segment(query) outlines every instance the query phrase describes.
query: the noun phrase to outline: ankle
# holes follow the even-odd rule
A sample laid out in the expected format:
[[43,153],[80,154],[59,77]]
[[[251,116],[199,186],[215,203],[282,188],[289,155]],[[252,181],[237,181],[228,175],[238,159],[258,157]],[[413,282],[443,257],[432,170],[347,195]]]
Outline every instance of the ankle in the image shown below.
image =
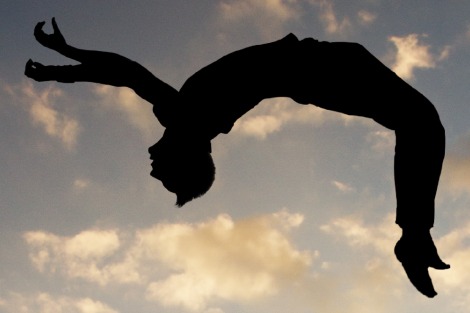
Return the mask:
[[430,229],[428,228],[403,228],[402,231],[402,237],[406,239],[421,240],[419,241],[431,238]]

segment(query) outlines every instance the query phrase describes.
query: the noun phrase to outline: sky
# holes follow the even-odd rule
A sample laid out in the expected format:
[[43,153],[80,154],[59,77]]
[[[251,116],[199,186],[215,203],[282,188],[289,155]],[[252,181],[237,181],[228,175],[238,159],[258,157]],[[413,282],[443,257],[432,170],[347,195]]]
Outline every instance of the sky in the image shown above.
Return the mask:
[[[186,313],[318,313],[467,312],[470,305],[470,176],[470,90],[470,2],[465,0],[432,1],[334,0],[251,0],[59,1],[16,1],[4,1],[0,14],[0,240],[0,312],[9,313]],[[45,32],[51,32],[50,19],[55,17],[68,43],[81,48],[116,52],[142,64],[162,80],[179,89],[191,74],[226,54],[251,45],[277,40],[292,32],[300,39],[311,37],[324,41],[358,42],[429,99],[437,108],[447,135],[447,152],[436,202],[436,219],[432,234],[442,259],[453,267],[446,271],[429,270],[439,296],[429,299],[413,289],[392,250],[402,231],[394,222],[396,205],[393,178],[394,133],[370,120],[326,111],[312,105],[302,106],[286,98],[267,99],[239,120],[230,133],[213,139],[212,153],[217,169],[215,184],[207,194],[180,208],[175,207],[175,196],[149,175],[151,168],[147,149],[160,138],[164,130],[152,114],[151,106],[128,89],[86,83],[64,84],[52,82],[38,83],[23,76],[24,66],[29,57],[44,64],[75,64],[36,42],[32,32],[37,22],[46,21]]]

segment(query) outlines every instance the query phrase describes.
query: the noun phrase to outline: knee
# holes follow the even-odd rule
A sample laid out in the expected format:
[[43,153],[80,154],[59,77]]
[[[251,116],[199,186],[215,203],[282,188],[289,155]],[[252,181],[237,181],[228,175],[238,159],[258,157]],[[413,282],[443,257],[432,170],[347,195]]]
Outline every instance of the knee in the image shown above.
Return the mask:
[[418,125],[422,125],[426,130],[435,136],[444,137],[445,135],[445,130],[438,113],[434,105],[429,101],[425,98],[425,103],[421,106],[420,111],[416,113],[418,121]]

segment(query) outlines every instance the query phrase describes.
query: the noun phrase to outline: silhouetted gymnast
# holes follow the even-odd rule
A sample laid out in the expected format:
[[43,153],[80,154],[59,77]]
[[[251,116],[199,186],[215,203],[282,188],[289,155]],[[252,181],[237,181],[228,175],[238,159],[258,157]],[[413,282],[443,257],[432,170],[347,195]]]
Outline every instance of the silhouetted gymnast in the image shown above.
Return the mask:
[[309,38],[300,41],[292,34],[274,42],[250,47],[227,55],[197,72],[186,81],[179,92],[157,78],[139,64],[115,53],[82,50],[68,45],[53,19],[53,34],[45,34],[42,29],[45,22],[38,23],[33,33],[40,44],[81,63],[73,66],[45,66],[31,60],[27,62],[25,74],[36,81],[91,82],[132,88],[138,95],[152,104],[155,115],[166,129],[161,139],[149,149],[153,161],[151,175],[160,180],[167,189],[176,194],[178,206],[204,194],[211,186],[214,179],[215,169],[211,156],[211,140],[221,133],[228,133],[236,120],[264,99],[275,97],[289,97],[301,104],[312,104],[327,109],[347,114],[371,118],[396,133],[395,174],[397,213],[396,222],[404,231],[395,248],[395,253],[415,287],[426,296],[436,296],[427,267],[439,269],[450,268],[439,257],[430,233],[434,220],[434,201],[445,151],[445,132],[435,108],[425,97],[397,76],[360,45],[355,43],[334,43],[322,42]]

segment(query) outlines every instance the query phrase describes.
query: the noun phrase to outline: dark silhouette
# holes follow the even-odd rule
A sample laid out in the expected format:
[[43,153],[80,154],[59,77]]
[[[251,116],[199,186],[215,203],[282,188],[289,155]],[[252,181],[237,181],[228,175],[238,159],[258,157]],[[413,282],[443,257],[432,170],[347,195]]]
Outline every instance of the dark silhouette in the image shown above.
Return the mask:
[[427,268],[446,269],[450,267],[440,259],[430,233],[434,220],[434,201],[445,151],[445,133],[436,110],[430,101],[401,79],[358,43],[336,43],[322,42],[309,38],[299,41],[292,33],[278,41],[246,48],[227,55],[197,72],[186,81],[179,92],[154,76],[138,63],[113,53],[77,49],[67,44],[52,18],[53,34],[45,34],[42,29],[45,22],[38,23],[33,33],[40,44],[81,63],[67,66],[47,66],[28,60],[24,74],[37,81],[91,82],[131,88],[140,96],[152,104],[155,115],[166,129],[161,139],[148,150],[153,161],[151,175],[162,181],[165,188],[176,194],[178,207],[203,194],[211,187],[216,171],[211,156],[211,140],[221,133],[228,133],[236,120],[264,99],[275,97],[288,97],[301,104],[313,104],[326,109],[352,115],[368,117],[396,133],[395,178],[397,205],[396,223],[402,228],[403,233],[395,248],[395,253],[412,283],[420,292],[429,297],[436,296]]

